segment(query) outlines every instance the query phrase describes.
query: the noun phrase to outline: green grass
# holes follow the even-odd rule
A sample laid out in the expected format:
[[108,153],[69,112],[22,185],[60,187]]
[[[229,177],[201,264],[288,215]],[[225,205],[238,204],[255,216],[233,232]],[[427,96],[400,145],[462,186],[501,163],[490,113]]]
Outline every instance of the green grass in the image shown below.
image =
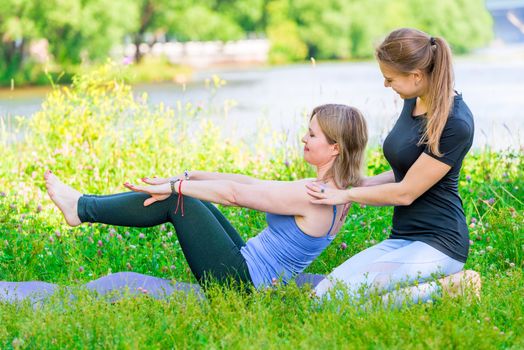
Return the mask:
[[[36,308],[28,304],[0,304],[0,348],[296,348],[403,349],[454,348],[461,349],[524,348],[524,314],[523,235],[524,159],[521,151],[494,152],[485,148],[469,152],[460,179],[460,189],[473,243],[467,266],[481,273],[483,280],[482,298],[438,298],[432,303],[388,311],[378,304],[364,309],[347,300],[336,300],[320,305],[304,290],[291,285],[248,295],[214,285],[205,302],[179,293],[167,301],[156,301],[145,295],[110,303],[78,290],[75,301],[61,294]],[[153,107],[133,98],[129,86],[106,77],[113,75],[108,67],[76,79],[73,87],[52,91],[40,112],[20,125],[25,135],[20,141],[0,124],[0,280],[17,281],[40,280],[74,287],[112,272],[129,270],[179,281],[193,281],[171,225],[142,229],[115,228],[102,225],[85,225],[70,230],[46,196],[42,176],[44,169],[49,168],[82,192],[109,193],[123,190],[122,183],[142,176],[175,174],[186,168],[246,173],[269,179],[294,179],[312,175],[311,169],[304,165],[297,147],[283,144],[281,136],[262,128],[255,143],[232,138],[224,140],[219,127],[209,122],[208,116],[220,120],[222,108],[180,103],[174,111],[161,106]],[[308,268],[308,272],[327,273],[354,254],[387,237],[392,209],[354,206],[347,221],[333,244]],[[263,215],[246,209],[221,208],[246,239],[258,233],[265,224]],[[378,148],[368,152],[368,175],[379,173],[388,168]],[[347,243],[347,250],[340,247],[341,242]]]

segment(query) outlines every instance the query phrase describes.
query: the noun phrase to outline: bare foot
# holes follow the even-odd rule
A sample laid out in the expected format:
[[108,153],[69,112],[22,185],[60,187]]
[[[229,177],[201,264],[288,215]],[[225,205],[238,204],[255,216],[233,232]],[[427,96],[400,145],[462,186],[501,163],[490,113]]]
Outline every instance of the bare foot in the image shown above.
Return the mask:
[[440,280],[444,292],[451,297],[455,297],[459,296],[464,295],[466,290],[473,294],[480,300],[481,282],[480,274],[475,271],[471,270],[466,270],[446,277]]
[[80,220],[77,213],[77,209],[78,201],[82,194],[76,190],[62,183],[51,171],[48,170],[44,172],[44,177],[46,184],[47,191],[51,199],[60,210],[61,210],[68,225],[73,226],[77,226],[81,224]]

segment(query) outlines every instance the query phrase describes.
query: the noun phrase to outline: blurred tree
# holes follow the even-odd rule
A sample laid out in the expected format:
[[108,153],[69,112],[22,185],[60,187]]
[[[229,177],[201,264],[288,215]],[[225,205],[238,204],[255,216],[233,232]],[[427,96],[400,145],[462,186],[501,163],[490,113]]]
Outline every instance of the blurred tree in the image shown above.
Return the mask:
[[300,37],[308,45],[308,55],[312,57],[328,59],[337,58],[349,58],[350,36],[350,22],[348,0],[325,0],[321,2],[316,0],[295,0],[290,2],[291,5],[290,14],[291,19],[297,24]]
[[430,2],[423,0],[410,0],[410,8],[412,12],[412,16],[418,20],[415,22],[416,27],[435,36],[443,36],[448,42],[456,53],[464,53],[486,44],[493,37],[492,24],[492,18],[486,9],[483,0],[441,0],[437,2]]
[[0,3],[0,38],[1,42],[0,49],[0,82],[9,82],[16,72],[21,69],[25,59],[27,59],[27,54],[28,45],[31,39],[39,37],[39,33],[34,22],[34,17],[31,15],[33,6],[33,0],[2,0]]
[[215,0],[215,2],[212,6],[212,10],[218,12],[231,19],[240,26],[245,33],[264,33],[265,27],[265,10],[268,0]]
[[168,24],[168,20],[176,9],[175,1],[163,0],[139,0],[133,1],[131,0],[130,4],[134,5],[138,15],[138,17],[133,27],[132,40],[136,47],[135,56],[135,62],[139,63],[142,59],[142,53],[138,48],[141,43],[146,42],[146,34],[160,31],[164,33],[167,31]]
[[175,21],[170,26],[171,33],[178,39],[183,41],[188,40],[200,40],[204,41],[219,40],[227,41],[244,37],[244,32],[240,26],[231,19],[219,13],[213,11],[209,8],[201,5],[197,5],[186,9],[185,11],[178,13]]
[[[322,59],[368,58],[373,56],[374,48],[380,39],[395,27],[416,27],[433,35],[446,37],[455,52],[463,53],[487,43],[492,38],[492,20],[482,0],[325,0],[321,2],[313,0],[123,0],[0,0],[0,81],[5,83],[16,73],[22,71],[33,64],[27,54],[31,40],[43,38],[48,40],[50,53],[55,62],[64,68],[77,65],[85,61],[98,61],[108,56],[112,47],[121,43],[127,35],[138,46],[148,40],[150,44],[163,34],[180,41],[195,40],[235,40],[251,35],[265,34],[271,42],[270,61],[278,63],[301,60],[309,56]],[[141,52],[137,50],[135,59],[141,61]]]
[[492,37],[492,20],[482,0],[442,0],[438,1],[416,0],[395,1],[381,0],[370,0],[366,1],[351,0],[351,56],[355,58],[365,58],[372,57],[374,48],[387,33],[396,28],[403,27],[415,27],[432,35],[444,37],[450,44],[453,50],[458,53],[464,53],[474,48],[487,44]]
[[266,9],[267,13],[267,28],[266,32],[271,44],[269,58],[272,63],[283,63],[291,61],[303,60],[307,55],[308,51],[307,46],[300,37],[297,24],[289,18],[290,7],[288,0],[272,0],[268,2]]
[[75,65],[87,60],[97,60],[107,57],[111,48],[117,43],[121,43],[126,33],[130,32],[136,20],[138,13],[135,7],[131,6],[132,0],[113,0],[109,2],[102,0],[54,0],[40,1],[34,0],[34,17],[40,34],[49,40],[49,48],[55,60],[63,65]]
[[416,27],[417,17],[412,15],[409,5],[406,1],[374,0],[365,1],[357,0],[348,1],[349,13],[348,17],[351,22],[350,29],[350,57],[355,58],[368,58],[373,56],[374,49],[382,38],[389,32],[396,28],[403,27]]

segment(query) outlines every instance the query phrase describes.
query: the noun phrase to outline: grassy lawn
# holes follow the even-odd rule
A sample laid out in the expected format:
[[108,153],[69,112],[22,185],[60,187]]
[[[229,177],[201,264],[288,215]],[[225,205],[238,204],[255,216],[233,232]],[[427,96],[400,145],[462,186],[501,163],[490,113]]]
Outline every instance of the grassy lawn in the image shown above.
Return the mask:
[[[291,285],[251,294],[213,286],[204,302],[191,295],[177,294],[167,301],[157,301],[145,295],[111,303],[80,290],[74,299],[59,293],[37,308],[29,304],[0,304],[0,348],[131,348],[284,348],[461,349],[524,348],[524,277],[523,273],[524,233],[523,227],[524,157],[521,150],[497,152],[484,149],[471,151],[465,160],[460,180],[460,190],[470,230],[472,245],[466,268],[476,270],[482,275],[483,287],[480,301],[467,295],[462,298],[436,298],[430,303],[390,310],[376,302],[365,308],[348,299],[331,301],[320,305],[307,290]],[[302,161],[299,148],[282,144],[280,135],[261,130],[256,143],[222,137],[219,123],[211,123],[207,117],[222,113],[220,108],[182,103],[172,110],[134,99],[128,85],[108,79],[110,68],[106,67],[76,79],[73,86],[51,92],[39,113],[30,119],[19,122],[19,131],[8,131],[0,120],[0,280],[13,281],[39,280],[73,287],[116,271],[133,271],[175,280],[194,282],[172,228],[168,225],[147,229],[114,228],[103,225],[86,225],[70,229],[45,194],[43,171],[49,167],[68,183],[86,193],[111,193],[123,190],[122,182],[152,175],[171,175],[186,169],[240,172],[264,178],[288,180],[311,176],[312,172]],[[327,273],[351,256],[388,236],[393,208],[378,208],[353,205],[348,220],[334,242],[306,272]],[[245,239],[255,235],[265,226],[264,216],[247,209],[221,208]],[[379,148],[368,151],[368,176],[389,169]]]

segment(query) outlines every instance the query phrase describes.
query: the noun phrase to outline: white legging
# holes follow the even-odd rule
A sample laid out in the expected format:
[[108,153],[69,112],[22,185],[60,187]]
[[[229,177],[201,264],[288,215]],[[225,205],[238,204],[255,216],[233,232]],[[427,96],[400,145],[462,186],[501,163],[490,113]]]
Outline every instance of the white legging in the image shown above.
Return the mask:
[[[433,281],[435,276],[449,275],[454,274],[462,270],[464,264],[446,255],[438,250],[423,242],[398,239],[388,239],[355,255],[339,266],[315,287],[316,296],[323,297],[338,282],[342,283],[347,289],[349,295],[356,298],[362,297],[362,291],[377,291],[382,294],[386,292],[382,297],[385,303],[389,305],[399,306],[406,301],[416,302],[429,300],[432,295],[439,292],[439,285]],[[400,289],[395,287],[400,283],[405,283],[412,286]],[[413,286],[414,281],[422,282],[428,280],[432,281]]]

